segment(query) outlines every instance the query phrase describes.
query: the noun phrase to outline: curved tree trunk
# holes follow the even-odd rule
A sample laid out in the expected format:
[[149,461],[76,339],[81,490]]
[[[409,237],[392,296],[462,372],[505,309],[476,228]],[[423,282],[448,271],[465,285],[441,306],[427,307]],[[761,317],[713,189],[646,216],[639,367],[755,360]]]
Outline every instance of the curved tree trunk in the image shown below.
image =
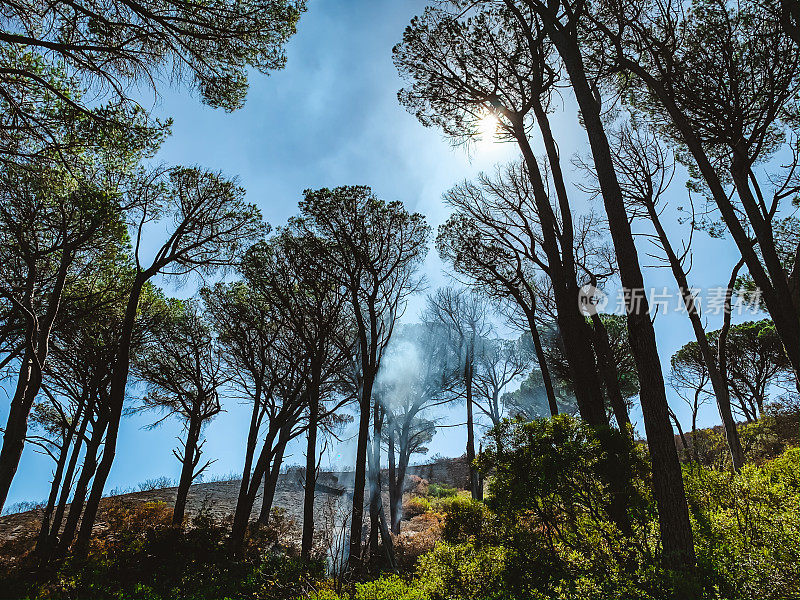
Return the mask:
[[269,470],[264,476],[264,487],[262,493],[262,504],[258,520],[261,525],[268,525],[274,499],[277,485],[280,474],[286,443],[280,441],[275,449],[274,457]]

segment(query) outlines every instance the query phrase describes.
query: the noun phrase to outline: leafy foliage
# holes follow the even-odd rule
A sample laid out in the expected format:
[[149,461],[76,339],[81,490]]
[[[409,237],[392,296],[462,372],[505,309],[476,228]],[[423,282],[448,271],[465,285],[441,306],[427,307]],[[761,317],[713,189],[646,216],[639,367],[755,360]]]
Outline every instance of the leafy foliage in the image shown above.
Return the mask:
[[323,573],[319,563],[304,563],[293,557],[274,553],[268,549],[275,543],[274,531],[262,530],[248,538],[245,555],[233,560],[225,543],[228,532],[224,524],[202,515],[195,519],[190,529],[170,527],[171,510],[165,503],[148,503],[128,505],[120,502],[112,506],[107,515],[107,527],[93,540],[87,558],[69,557],[62,563],[53,567],[35,585],[18,575],[6,578],[7,589],[20,597],[53,598],[136,598],[152,600],[171,598],[267,598],[284,599],[305,594]]

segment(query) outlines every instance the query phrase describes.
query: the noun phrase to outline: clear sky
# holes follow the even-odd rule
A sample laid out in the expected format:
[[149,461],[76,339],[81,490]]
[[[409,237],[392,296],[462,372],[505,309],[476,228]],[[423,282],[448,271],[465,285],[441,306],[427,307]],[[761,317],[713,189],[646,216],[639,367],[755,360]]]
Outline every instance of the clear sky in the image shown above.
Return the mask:
[[[232,114],[210,109],[182,91],[166,92],[153,109],[157,115],[174,117],[174,131],[158,158],[169,164],[198,165],[238,176],[267,221],[278,226],[295,212],[303,189],[353,184],[368,184],[382,198],[403,201],[409,209],[424,213],[434,228],[449,214],[440,197],[451,185],[516,157],[516,146],[486,141],[467,151],[451,147],[438,131],[426,129],[400,107],[395,96],[402,84],[392,64],[391,50],[411,18],[426,5],[418,0],[312,0],[287,48],[287,68],[268,77],[253,73],[246,107]],[[170,452],[181,429],[171,420],[153,431],[142,428],[154,419],[145,414],[126,418],[120,434],[118,453],[109,481],[109,489],[132,486],[150,477],[179,475],[179,465]],[[249,410],[228,399],[224,412],[206,429],[205,457],[217,460],[209,470],[214,474],[240,473]],[[691,282],[708,287],[725,285],[736,256],[730,243],[695,234]],[[51,461],[28,446],[7,503],[45,498],[48,489]],[[572,102],[566,97],[552,119],[565,166],[573,155],[589,151]],[[692,337],[687,316],[673,313],[656,317],[658,343],[666,376],[670,354]],[[467,438],[463,427],[443,429],[431,445],[431,453],[461,455]],[[430,289],[449,283],[433,247],[424,268]],[[646,269],[647,286],[676,288],[667,269]],[[670,208],[663,216],[676,240],[687,232]],[[671,190],[671,205],[686,204],[686,191],[678,177]],[[338,445],[329,460],[345,465],[352,454],[348,443]],[[688,408],[671,392],[673,408],[688,426]],[[701,415],[701,424],[714,424],[719,420],[714,407],[708,406]],[[414,321],[423,303],[423,297],[412,300],[405,318]],[[643,237],[640,242],[642,264],[655,262],[644,255],[652,250]],[[302,449],[294,448],[287,462],[303,462]],[[579,211],[585,203],[577,189],[571,190]],[[710,330],[718,328],[720,316],[708,316]],[[636,407],[631,416],[641,430],[641,413]],[[188,290],[165,287],[169,293],[184,296]],[[0,409],[5,423],[8,401]],[[591,204],[602,213],[601,204]]]

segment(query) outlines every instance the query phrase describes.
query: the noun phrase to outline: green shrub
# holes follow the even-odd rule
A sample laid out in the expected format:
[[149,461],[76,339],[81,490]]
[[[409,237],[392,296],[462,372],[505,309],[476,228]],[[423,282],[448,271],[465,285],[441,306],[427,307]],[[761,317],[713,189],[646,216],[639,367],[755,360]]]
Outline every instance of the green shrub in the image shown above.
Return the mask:
[[355,600],[429,600],[430,596],[419,587],[413,583],[409,583],[405,581],[397,575],[389,575],[370,582],[356,584]]
[[468,497],[454,497],[438,502],[435,509],[444,514],[442,534],[444,540],[451,543],[461,543],[473,540],[481,540],[488,539],[489,530],[493,528],[493,515],[485,505]]
[[760,465],[746,465],[739,474],[728,471],[687,467],[685,473],[687,496],[692,515],[698,560],[714,576],[723,596],[747,598],[791,598],[800,596],[800,518],[798,514],[798,498],[800,494],[798,475],[800,451],[792,447],[777,458]]
[[196,518],[191,529],[169,527],[170,511],[157,504],[124,505],[120,503],[108,510],[107,523],[114,524],[92,540],[87,558],[68,556],[62,563],[54,565],[49,572],[22,569],[3,578],[7,590],[13,590],[12,596],[23,597],[100,599],[113,598],[132,598],[144,600],[168,599],[244,598],[281,599],[303,596],[324,573],[320,562],[306,563],[294,557],[268,551],[274,541],[274,533],[264,529],[251,532],[241,556],[234,559],[225,543],[229,534],[228,528],[207,517]]
[[504,585],[504,575],[506,559],[508,552],[505,548],[497,546],[484,546],[478,549],[473,543],[459,544],[451,544],[444,542],[437,545],[433,551],[419,559],[416,574],[417,585],[434,600],[451,598],[468,599],[493,599],[509,597]]
[[432,506],[430,501],[426,498],[417,496],[412,496],[403,503],[402,509],[404,518],[409,519],[422,514],[431,510]]
[[454,487],[448,486],[444,484],[431,483],[428,487],[428,495],[435,498],[442,498],[453,497],[457,495],[457,489]]

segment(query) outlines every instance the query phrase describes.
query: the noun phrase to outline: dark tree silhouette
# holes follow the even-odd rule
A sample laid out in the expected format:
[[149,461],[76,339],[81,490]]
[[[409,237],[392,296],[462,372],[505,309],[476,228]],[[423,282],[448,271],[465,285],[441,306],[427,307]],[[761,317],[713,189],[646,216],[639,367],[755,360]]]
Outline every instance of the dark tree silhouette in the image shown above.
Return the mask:
[[[782,201],[797,194],[797,160],[792,161],[781,178],[759,169],[787,140],[789,147],[796,146],[796,131],[787,138],[785,130],[797,127],[797,92],[800,87],[800,46],[787,35],[782,23],[782,8],[779,0],[738,2],[735,6],[712,0],[699,1],[688,10],[674,0],[645,0],[630,2],[604,0],[591,18],[592,29],[600,34],[593,57],[611,69],[611,80],[618,84],[625,78],[624,93],[666,137],[684,150],[680,154],[700,188],[707,192],[738,248],[774,322],[796,374],[800,371],[800,272],[796,262],[787,264],[781,257],[776,244],[775,223]],[[800,240],[795,240],[791,255],[800,251]],[[622,70],[629,76],[621,78],[615,74]]]
[[[551,280],[553,297],[558,308],[556,316],[575,377],[583,383],[576,388],[583,418],[596,426],[605,422],[597,366],[591,363],[590,334],[578,309],[578,269],[575,256],[573,218],[556,142],[550,127],[548,113],[555,86],[560,83],[559,67],[554,61],[553,48],[542,32],[526,32],[517,27],[513,14],[501,6],[486,5],[478,9],[457,1],[430,7],[405,30],[403,41],[394,48],[395,65],[412,84],[399,93],[400,101],[425,124],[439,126],[456,141],[470,139],[477,134],[479,121],[487,115],[496,115],[501,137],[516,142],[522,154],[524,166],[514,182],[502,182],[497,190],[490,185],[487,195],[496,195],[496,201],[479,216],[473,211],[467,211],[480,221],[482,215],[492,220],[488,224],[494,236],[511,236],[517,252],[527,251],[527,259],[538,253],[536,264]],[[547,149],[544,167],[534,154],[531,138],[532,120],[537,126]],[[510,184],[524,189],[524,196],[516,200],[512,190],[503,189]],[[523,236],[535,230],[534,240],[513,238],[516,227]],[[550,198],[548,175],[555,193]]]
[[[501,117],[501,126],[520,146],[531,183],[542,232],[542,244],[552,276],[558,274],[553,286],[558,303],[559,328],[565,341],[571,367],[579,376],[577,389],[588,397],[579,400],[582,416],[592,424],[602,424],[606,416],[595,369],[588,364],[591,352],[578,352],[573,345],[587,340],[586,324],[574,303],[578,293],[574,276],[566,277],[554,266],[567,264],[567,274],[573,270],[570,256],[573,242],[558,244],[557,230],[564,236],[572,235],[567,195],[557,193],[562,224],[560,229],[526,133],[525,116],[556,70],[552,64],[564,65],[589,141],[614,246],[622,284],[629,294],[627,309],[631,343],[640,375],[642,408],[654,472],[653,489],[658,505],[665,564],[678,567],[694,565],[692,534],[655,337],[644,292],[644,282],[622,194],[613,165],[612,154],[601,113],[600,99],[585,66],[583,24],[587,19],[584,2],[524,0],[507,0],[486,5],[449,2],[428,10],[405,31],[403,44],[395,48],[395,61],[403,74],[414,80],[412,88],[401,93],[401,101],[408,106],[427,124],[439,124],[449,133],[462,136],[474,133],[478,116],[490,110]],[[541,114],[536,114],[538,124],[544,123]],[[557,162],[550,158],[551,172]],[[621,522],[625,520],[620,510],[617,516]]]
[[310,368],[306,388],[308,411],[306,432],[307,438],[303,530],[300,555],[307,560],[311,556],[314,528],[314,494],[316,485],[318,428],[327,411],[335,412],[341,403],[326,410],[325,401],[337,391],[336,386],[342,379],[344,368],[351,366],[353,325],[348,308],[347,290],[341,283],[341,274],[336,272],[336,265],[330,260],[328,243],[307,230],[302,220],[293,220],[266,244],[252,249],[244,267],[245,276],[263,296],[270,299],[285,326],[291,328],[295,342],[291,349],[294,355],[302,354],[308,358]]
[[355,568],[361,563],[364,499],[366,476],[367,447],[373,388],[383,352],[390,340],[397,319],[403,311],[406,298],[419,288],[420,280],[415,273],[426,254],[430,229],[422,215],[408,212],[400,202],[386,202],[380,199],[366,186],[349,186],[332,189],[308,190],[300,205],[302,218],[306,226],[329,245],[329,257],[341,279],[340,283],[346,290],[355,325],[356,361],[356,386],[359,405],[358,433],[348,561],[351,568]]
[[201,466],[200,461],[205,440],[201,439],[203,427],[222,410],[218,390],[225,382],[216,345],[209,324],[201,314],[201,308],[194,301],[170,301],[169,316],[152,332],[150,341],[133,367],[137,377],[146,383],[148,392],[143,399],[144,407],[167,412],[160,421],[175,414],[183,423],[185,438],[179,441],[180,448],[172,451],[182,465],[172,519],[173,526],[179,526],[183,523],[190,486],[213,461],[207,461]]
[[[0,172],[0,253],[2,260],[0,271],[0,292],[10,311],[8,326],[14,334],[13,351],[5,358],[17,361],[18,366],[15,389],[12,397],[0,452],[0,507],[4,504],[22,453],[27,430],[27,418],[42,383],[43,370],[49,354],[52,334],[62,306],[64,290],[82,277],[91,277],[94,265],[101,264],[122,251],[124,244],[124,225],[115,189],[99,167],[104,156],[87,157],[90,168],[75,172],[40,160],[21,166],[5,164]],[[120,153],[133,152],[129,149],[116,147]]]
[[[305,4],[303,0],[256,0],[188,4],[171,0],[112,1],[82,0],[49,5],[26,0],[5,5],[0,20],[0,102],[3,107],[3,133],[0,137],[0,155],[17,154],[30,149],[24,138],[31,138],[41,146],[63,146],[59,131],[77,117],[86,116],[98,127],[120,124],[114,110],[96,110],[98,100],[108,100],[112,106],[137,105],[134,99],[143,86],[157,92],[161,81],[186,85],[198,93],[206,104],[230,111],[243,105],[248,86],[247,68],[265,73],[285,66],[284,46],[294,31]],[[78,91],[87,90],[84,99]]]
[[[139,301],[146,283],[156,275],[187,276],[193,273],[208,273],[225,267],[237,261],[240,254],[251,242],[263,234],[265,227],[256,208],[243,200],[244,191],[233,182],[224,179],[217,174],[189,168],[173,168],[144,174],[129,194],[132,237],[134,241],[135,267],[119,332],[119,339],[109,394],[109,419],[102,458],[98,465],[81,524],[77,541],[80,554],[86,550],[105,484],[114,460],[119,424],[122,417],[131,356],[131,344],[136,324]],[[161,245],[157,245],[149,264],[144,265],[141,255],[142,238],[147,224],[167,218],[173,222]]]

